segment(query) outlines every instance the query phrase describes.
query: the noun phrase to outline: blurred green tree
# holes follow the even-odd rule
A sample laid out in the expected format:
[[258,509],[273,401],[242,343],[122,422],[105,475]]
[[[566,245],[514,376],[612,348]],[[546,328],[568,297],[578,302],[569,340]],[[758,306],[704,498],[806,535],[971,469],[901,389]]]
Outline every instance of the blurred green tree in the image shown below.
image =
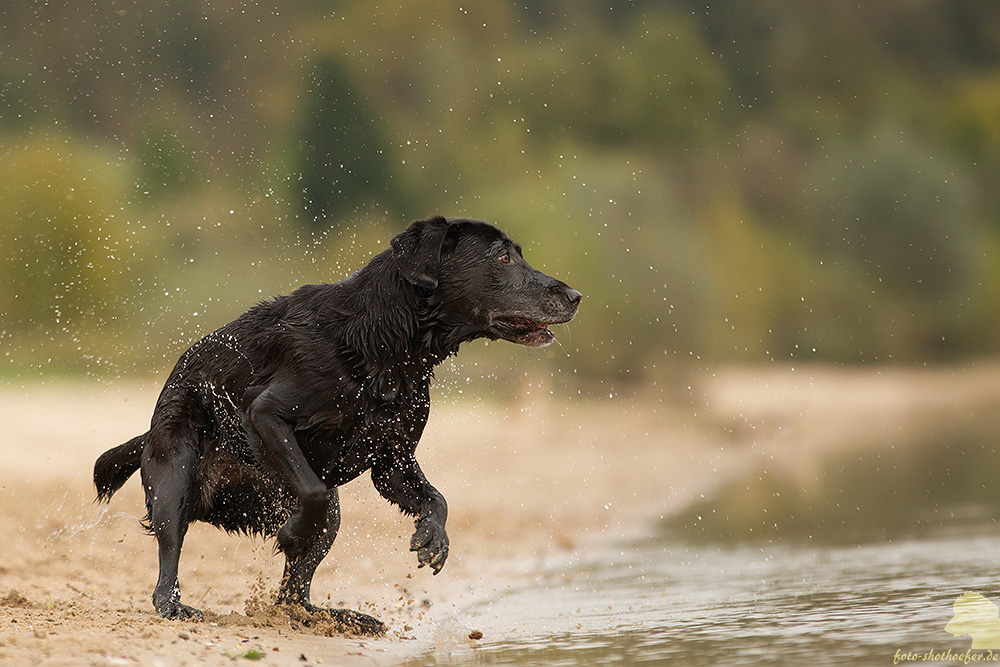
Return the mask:
[[322,55],[313,64],[298,121],[298,147],[302,205],[308,221],[315,227],[327,227],[335,220],[342,221],[366,205],[381,205],[393,210],[396,197],[389,158],[390,150],[378,118],[352,84],[350,72],[336,56]]
[[[493,219],[529,247],[532,260],[583,290],[588,299],[572,334],[573,362],[549,353],[550,364],[581,364],[580,374],[626,376],[665,356],[740,359],[938,359],[1000,351],[994,331],[1000,319],[1000,141],[997,124],[1000,11],[993,3],[833,2],[780,3],[536,1],[518,4],[415,0],[349,0],[280,7],[226,3],[8,5],[0,28],[9,58],[0,62],[0,149],[3,165],[0,309],[5,332],[100,332],[117,312],[136,313],[180,347],[207,313],[230,314],[261,294],[279,292],[303,278],[324,279],[355,263],[357,248],[379,246],[408,219],[436,213]],[[138,264],[152,279],[138,282],[133,253],[156,259]],[[137,335],[125,349],[159,344]],[[259,286],[235,278],[251,269]]]
[[4,240],[0,247],[0,329],[31,336],[65,334],[77,337],[92,335],[114,318],[133,293],[129,272],[138,260],[122,204],[129,191],[127,170],[110,166],[109,155],[63,138],[42,138],[24,144],[0,161],[0,217],[4,222]]

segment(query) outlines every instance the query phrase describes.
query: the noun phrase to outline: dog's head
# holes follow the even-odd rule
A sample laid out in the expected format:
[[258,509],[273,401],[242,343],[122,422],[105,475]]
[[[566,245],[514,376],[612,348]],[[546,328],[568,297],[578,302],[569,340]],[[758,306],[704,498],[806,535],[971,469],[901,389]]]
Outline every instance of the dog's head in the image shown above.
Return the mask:
[[459,330],[461,338],[489,337],[535,347],[547,345],[556,338],[548,326],[570,321],[576,313],[582,295],[567,285],[532,268],[523,258],[520,247],[492,225],[478,220],[433,218],[412,223],[407,229],[392,240],[392,255],[396,265],[405,280],[423,289],[436,307],[442,322]]

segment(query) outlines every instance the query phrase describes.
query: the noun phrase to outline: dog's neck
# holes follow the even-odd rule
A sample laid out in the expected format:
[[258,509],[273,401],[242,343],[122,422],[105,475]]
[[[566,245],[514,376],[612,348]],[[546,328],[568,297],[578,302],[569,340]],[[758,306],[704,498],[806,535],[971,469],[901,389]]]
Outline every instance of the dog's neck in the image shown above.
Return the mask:
[[[449,324],[442,316],[442,305],[434,292],[411,284],[403,278],[391,257],[390,250],[378,255],[349,279],[356,288],[352,302],[348,304],[350,325],[341,330],[338,336],[353,354],[361,372],[371,378],[376,392],[388,401],[402,391],[409,393],[419,385],[426,387],[432,377],[434,367],[448,357],[457,353],[460,344],[483,336],[471,327]],[[384,289],[385,284],[400,284],[400,289]]]

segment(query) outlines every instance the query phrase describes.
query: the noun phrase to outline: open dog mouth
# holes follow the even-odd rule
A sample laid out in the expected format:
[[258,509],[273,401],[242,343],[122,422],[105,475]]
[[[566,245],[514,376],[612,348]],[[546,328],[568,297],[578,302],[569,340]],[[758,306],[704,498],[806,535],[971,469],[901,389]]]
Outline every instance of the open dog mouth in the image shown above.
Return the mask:
[[555,339],[555,335],[548,329],[549,324],[554,324],[559,322],[545,322],[519,316],[512,316],[508,317],[500,317],[494,320],[494,328],[503,339],[520,344],[535,347],[547,345]]

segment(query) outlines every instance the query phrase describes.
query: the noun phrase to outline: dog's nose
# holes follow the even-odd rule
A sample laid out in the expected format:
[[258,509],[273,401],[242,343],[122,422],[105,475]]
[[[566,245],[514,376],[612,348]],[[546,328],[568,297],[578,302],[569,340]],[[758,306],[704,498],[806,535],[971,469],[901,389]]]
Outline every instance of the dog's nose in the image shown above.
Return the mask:
[[578,306],[582,298],[582,294],[578,291],[571,288],[567,288],[565,292],[565,297],[573,307]]

